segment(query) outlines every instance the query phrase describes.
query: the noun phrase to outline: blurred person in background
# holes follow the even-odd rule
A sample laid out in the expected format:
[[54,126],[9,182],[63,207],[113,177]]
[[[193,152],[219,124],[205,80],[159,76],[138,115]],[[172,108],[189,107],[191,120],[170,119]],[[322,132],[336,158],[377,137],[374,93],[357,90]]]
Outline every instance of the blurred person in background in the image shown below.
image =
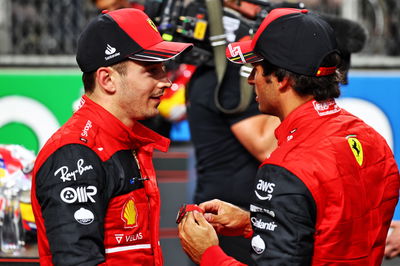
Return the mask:
[[121,0],[92,0],[92,1],[99,10],[106,10],[111,11],[122,8],[136,8],[141,10],[144,11],[144,6],[142,3],[143,1],[122,0]]
[[251,238],[252,257],[258,265],[320,265],[324,264],[380,265],[384,254],[385,240],[399,195],[399,172],[392,153],[384,138],[358,118],[339,107],[333,100],[341,95],[339,86],[342,76],[336,40],[333,29],[321,17],[306,10],[286,9],[273,9],[262,23],[252,40],[233,43],[229,45],[226,52],[229,59],[236,63],[252,63],[254,67],[248,80],[254,87],[261,112],[280,117],[281,123],[274,133],[278,139],[278,146],[259,168],[250,196],[251,200],[250,212],[220,200],[212,200],[199,205],[205,212],[204,216],[196,211],[187,213],[178,226],[182,247],[195,263],[206,266],[217,265],[243,265],[223,252],[219,245],[217,234],[240,236]]
[[[188,86],[187,93],[187,115],[189,124],[191,140],[194,146],[196,162],[196,183],[193,202],[197,204],[208,200],[219,199],[239,206],[245,210],[249,210],[251,192],[253,188],[254,178],[259,165],[276,147],[274,132],[279,123],[279,118],[263,114],[259,111],[254,92],[249,95],[250,99],[246,107],[239,111],[228,113],[218,107],[214,96],[218,86],[220,86],[218,100],[223,108],[230,110],[236,107],[241,100],[241,78],[239,74],[241,66],[228,62],[222,83],[218,84],[216,69],[214,65],[204,65],[197,68]],[[220,246],[227,254],[248,265],[254,264],[249,252],[250,240],[239,236],[225,236],[219,235]],[[236,36],[231,41],[239,40],[248,34],[248,29],[243,26],[235,32]],[[232,8],[236,8],[246,14],[254,15],[255,6],[239,9],[239,7],[225,1]],[[228,16],[229,21],[235,19]]]
[[85,90],[79,109],[72,116],[48,141],[39,153],[35,164],[32,183],[32,204],[37,226],[39,256],[41,265],[140,265],[163,265],[159,240],[160,196],[152,161],[152,154],[154,149],[166,151],[169,145],[169,140],[142,125],[137,121],[158,115],[158,106],[165,89],[171,86],[163,62],[168,60],[191,48],[192,44],[163,41],[152,20],[139,9],[125,8],[101,14],[89,23],[79,38],[76,59],[83,74],[82,78]]

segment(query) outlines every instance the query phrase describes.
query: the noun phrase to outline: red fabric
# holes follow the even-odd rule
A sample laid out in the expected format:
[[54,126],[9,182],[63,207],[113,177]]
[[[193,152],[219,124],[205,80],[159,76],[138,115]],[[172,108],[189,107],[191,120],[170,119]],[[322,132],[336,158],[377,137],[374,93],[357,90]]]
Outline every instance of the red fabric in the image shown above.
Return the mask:
[[[53,265],[48,241],[46,237],[46,230],[42,216],[40,206],[36,197],[36,173],[51,154],[60,147],[69,144],[76,143],[88,146],[104,161],[108,159],[117,151],[123,149],[137,149],[141,175],[150,179],[144,183],[145,188],[111,199],[107,211],[105,219],[105,236],[104,243],[106,249],[119,248],[115,235],[121,230],[122,219],[115,219],[121,217],[122,205],[131,199],[135,200],[138,213],[145,213],[138,218],[144,232],[148,231],[149,239],[143,238],[143,244],[150,244],[152,248],[148,249],[107,253],[105,265],[121,265],[129,261],[142,262],[142,265],[163,265],[162,256],[159,242],[160,197],[154,168],[152,162],[152,154],[154,147],[162,151],[167,151],[170,141],[138,123],[131,130],[110,113],[83,95],[82,101],[83,105],[48,141],[38,155],[35,165],[33,175],[31,199],[37,227],[39,255],[41,265]],[[84,130],[89,120],[91,129]],[[124,234],[129,235],[125,227]],[[98,150],[99,145],[104,149]],[[150,216],[150,220],[144,218]]]
[[212,246],[207,249],[204,253],[201,260],[200,265],[201,266],[242,266],[246,264],[244,264],[238,261],[224,253],[224,251],[218,246]]
[[[130,9],[121,9],[113,11],[108,13],[123,30],[124,31],[143,48],[146,49],[150,47],[163,41],[157,29],[151,20],[147,16],[144,12],[132,8]],[[132,21],[132,17],[138,18]]]
[[[399,172],[391,151],[383,138],[370,127],[357,118],[337,106],[334,101],[322,103],[311,101],[294,110],[282,123],[276,131],[279,146],[263,164],[274,164],[284,167],[302,180],[311,192],[316,202],[317,212],[313,265],[324,265],[332,263],[347,263],[353,265],[381,265],[385,244],[385,240],[399,195]],[[357,138],[362,145],[363,159],[361,166],[356,160],[348,141],[349,135]]]

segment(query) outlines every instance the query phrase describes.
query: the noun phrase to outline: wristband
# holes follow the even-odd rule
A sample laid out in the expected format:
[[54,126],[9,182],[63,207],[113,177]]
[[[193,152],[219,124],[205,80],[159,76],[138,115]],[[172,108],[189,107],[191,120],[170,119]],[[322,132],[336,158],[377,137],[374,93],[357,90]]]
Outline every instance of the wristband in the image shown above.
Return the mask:
[[203,210],[198,206],[194,204],[183,204],[180,208],[176,218],[176,223],[179,224],[187,212],[194,211],[196,210],[201,213],[204,213],[204,210]]

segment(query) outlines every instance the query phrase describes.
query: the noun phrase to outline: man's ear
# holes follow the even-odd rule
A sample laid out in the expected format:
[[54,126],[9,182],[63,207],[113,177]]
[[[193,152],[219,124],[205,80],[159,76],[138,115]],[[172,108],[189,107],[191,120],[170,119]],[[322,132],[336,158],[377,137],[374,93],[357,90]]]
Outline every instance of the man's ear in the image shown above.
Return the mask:
[[109,67],[100,67],[96,72],[96,81],[105,92],[111,94],[115,93],[116,89],[115,84],[115,78],[114,76],[115,74],[113,69]]
[[285,76],[282,81],[279,82],[279,90],[281,90],[283,92],[287,91],[291,85],[291,79],[287,76]]

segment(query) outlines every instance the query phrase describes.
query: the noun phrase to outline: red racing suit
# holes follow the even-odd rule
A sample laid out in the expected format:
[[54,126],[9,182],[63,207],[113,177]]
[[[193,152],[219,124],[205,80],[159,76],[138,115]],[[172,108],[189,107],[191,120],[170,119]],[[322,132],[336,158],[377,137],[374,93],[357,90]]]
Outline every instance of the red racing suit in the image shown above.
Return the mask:
[[50,138],[38,155],[34,169],[32,185],[32,204],[37,226],[40,265],[163,265],[159,237],[160,197],[152,161],[152,153],[154,148],[167,152],[170,141],[138,123],[131,129],[127,127],[110,113],[83,95],[80,109]]
[[[252,202],[250,207],[253,232],[252,239],[252,256],[258,265],[380,265],[382,261],[386,237],[399,195],[399,172],[392,153],[382,136],[362,121],[339,107],[333,100],[322,102],[310,101],[300,106],[287,116],[275,132],[278,142],[278,148],[263,162],[257,174]],[[217,245],[206,250],[202,258],[201,265],[244,265],[227,256]]]

